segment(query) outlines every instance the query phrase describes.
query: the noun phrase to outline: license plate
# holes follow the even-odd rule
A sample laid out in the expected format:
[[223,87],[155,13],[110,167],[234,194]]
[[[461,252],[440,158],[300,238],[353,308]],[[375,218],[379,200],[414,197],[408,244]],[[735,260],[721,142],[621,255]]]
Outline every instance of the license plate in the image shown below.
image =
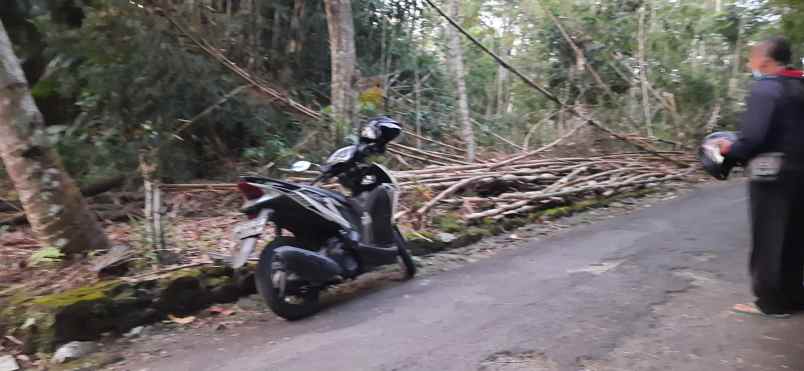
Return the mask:
[[240,240],[261,235],[265,226],[267,222],[268,217],[258,217],[258,218],[244,222],[240,223],[234,227],[234,234],[236,239]]

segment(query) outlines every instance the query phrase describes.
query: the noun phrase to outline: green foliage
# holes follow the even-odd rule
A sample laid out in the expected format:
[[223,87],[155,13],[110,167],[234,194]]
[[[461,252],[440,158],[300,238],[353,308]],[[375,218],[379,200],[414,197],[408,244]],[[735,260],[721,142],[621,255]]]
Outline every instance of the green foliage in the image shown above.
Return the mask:
[[781,26],[779,32],[789,38],[795,47],[796,57],[795,65],[801,67],[804,56],[804,3],[798,0],[775,0],[770,3],[776,6],[777,10],[781,15]]
[[60,261],[64,256],[60,249],[53,247],[45,247],[38,250],[32,254],[29,258],[29,263],[32,265],[37,265],[41,263],[51,263]]
[[444,215],[439,215],[434,217],[432,223],[434,227],[441,231],[451,233],[455,233],[463,231],[466,227],[461,218],[460,215],[452,214],[446,214]]
[[[26,61],[33,91],[68,169],[80,179],[119,172],[136,172],[140,149],[157,148],[163,177],[167,180],[198,178],[231,178],[235,173],[263,165],[297,155],[298,151],[319,157],[339,144],[329,138],[331,130],[348,133],[355,123],[334,123],[332,127],[300,122],[275,108],[273,103],[247,88],[177,133],[177,129],[245,82],[205,53],[163,17],[155,14],[150,2],[114,0],[74,1],[15,0],[0,12],[4,23],[13,26],[11,36]],[[619,131],[641,132],[637,39],[639,0],[589,1],[542,1],[557,15],[583,53],[586,61],[614,93],[610,96],[587,72],[574,70],[577,55],[536,2],[507,0],[463,0],[461,23],[470,33],[525,74],[569,103],[583,105]],[[739,96],[728,88],[735,80],[739,89],[747,79],[734,68],[738,29],[743,43],[784,31],[800,46],[804,41],[804,6],[794,0],[778,0],[767,3],[754,0],[724,1],[723,11],[715,13],[708,2],[682,0],[669,2],[653,1],[648,11],[648,80],[657,93],[673,96],[680,119],[676,124],[655,96],[651,97],[657,134],[673,137],[676,131],[697,132],[716,104],[722,104],[723,127],[735,125]],[[360,117],[390,114],[412,129],[417,120],[426,135],[437,138],[458,138],[454,116],[454,85],[446,73],[444,21],[418,1],[356,0],[352,2],[359,75]],[[255,10],[249,2],[233,2],[229,13],[225,0],[211,2],[209,9],[197,9],[179,0],[169,14],[193,34],[226,54],[234,63],[305,104],[329,112],[330,49],[324,3],[306,1],[302,14],[294,15],[295,0],[260,2]],[[511,152],[498,135],[520,143],[531,127],[556,109],[554,104],[510,74],[501,80],[499,64],[464,39],[465,78],[480,145]],[[530,143],[545,143],[562,131],[557,122],[550,122],[536,132]],[[293,149],[311,131],[323,132],[315,143]],[[383,88],[366,95],[366,81],[381,81]],[[419,102],[414,102],[416,77],[422,82]],[[299,32],[290,32],[294,20]]]
[[66,30],[51,23],[46,19],[39,19],[38,24],[47,33],[50,56],[72,62],[35,86],[34,93],[40,97],[58,94],[72,99],[80,112],[59,143],[67,168],[78,176],[124,170],[133,171],[137,166],[137,151],[144,146],[166,147],[160,151],[163,176],[179,180],[210,176],[209,167],[200,165],[226,158],[236,158],[242,148],[262,147],[269,155],[286,147],[283,141],[263,141],[267,133],[287,135],[297,132],[289,118],[257,99],[240,96],[231,99],[180,133],[174,135],[182,120],[188,120],[217,102],[239,83],[219,64],[206,55],[195,52],[164,19],[152,16],[129,4],[119,6],[106,4],[95,8],[84,8],[86,15],[81,28]]

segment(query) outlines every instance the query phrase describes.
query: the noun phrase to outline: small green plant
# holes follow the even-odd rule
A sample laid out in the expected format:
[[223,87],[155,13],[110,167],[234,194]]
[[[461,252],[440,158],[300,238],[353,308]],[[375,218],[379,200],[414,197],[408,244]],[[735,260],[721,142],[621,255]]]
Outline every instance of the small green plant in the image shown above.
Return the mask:
[[37,265],[43,263],[53,263],[61,261],[64,255],[58,248],[50,246],[42,248],[37,251],[29,257],[29,263],[32,265]]
[[452,233],[461,232],[466,228],[462,221],[460,215],[453,213],[444,215],[440,215],[433,218],[432,224],[438,229],[445,232]]

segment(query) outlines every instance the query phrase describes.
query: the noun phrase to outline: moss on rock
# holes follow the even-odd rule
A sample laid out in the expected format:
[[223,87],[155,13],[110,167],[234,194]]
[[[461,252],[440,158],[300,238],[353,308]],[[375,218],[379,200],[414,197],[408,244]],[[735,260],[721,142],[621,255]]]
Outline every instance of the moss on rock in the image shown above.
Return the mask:
[[122,334],[134,327],[163,319],[169,314],[185,315],[216,302],[232,302],[248,291],[248,285],[232,269],[220,267],[206,267],[180,270],[159,279],[131,284],[120,280],[105,281],[92,285],[43,296],[32,296],[21,290],[7,300],[8,305],[0,311],[0,321],[6,329],[15,329],[14,335],[23,340],[25,353],[52,352],[56,345],[74,340],[83,341],[97,340],[103,333],[110,332]]
[[59,293],[33,298],[31,298],[31,303],[35,306],[47,308],[55,308],[62,307],[85,301],[94,301],[103,299],[107,297],[109,291],[120,285],[120,281],[108,281],[93,285],[74,289]]

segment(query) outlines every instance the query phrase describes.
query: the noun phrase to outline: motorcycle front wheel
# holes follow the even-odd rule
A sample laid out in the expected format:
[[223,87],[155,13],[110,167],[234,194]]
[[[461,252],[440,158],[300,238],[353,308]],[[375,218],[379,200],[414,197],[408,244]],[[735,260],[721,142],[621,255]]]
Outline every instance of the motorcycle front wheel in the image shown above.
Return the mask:
[[279,316],[290,321],[305,318],[319,311],[319,296],[320,288],[302,284],[294,279],[294,273],[286,270],[282,258],[274,254],[274,250],[282,246],[288,246],[303,248],[295,239],[286,237],[278,237],[266,246],[261,253],[255,274],[255,281],[258,291],[271,310]]

